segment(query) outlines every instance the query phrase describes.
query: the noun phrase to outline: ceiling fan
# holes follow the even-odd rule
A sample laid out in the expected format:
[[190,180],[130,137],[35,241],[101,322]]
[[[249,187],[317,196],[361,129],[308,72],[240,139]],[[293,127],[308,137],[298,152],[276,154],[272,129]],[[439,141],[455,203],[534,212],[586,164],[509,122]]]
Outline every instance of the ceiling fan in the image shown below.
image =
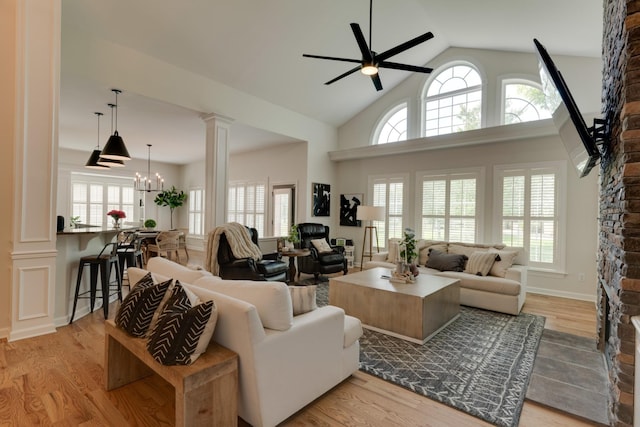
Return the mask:
[[359,70],[364,74],[370,76],[377,91],[383,90],[381,81],[378,72],[379,68],[386,68],[406,71],[426,73],[430,73],[434,70],[432,68],[416,66],[386,61],[391,57],[418,45],[434,37],[432,33],[428,32],[379,54],[371,49],[372,7],[373,0],[370,0],[370,9],[369,42],[368,46],[358,23],[350,23],[350,25],[362,55],[362,60],[355,59],[303,54],[303,57],[322,59],[345,62],[358,63],[359,65],[325,83],[325,85],[331,84]]

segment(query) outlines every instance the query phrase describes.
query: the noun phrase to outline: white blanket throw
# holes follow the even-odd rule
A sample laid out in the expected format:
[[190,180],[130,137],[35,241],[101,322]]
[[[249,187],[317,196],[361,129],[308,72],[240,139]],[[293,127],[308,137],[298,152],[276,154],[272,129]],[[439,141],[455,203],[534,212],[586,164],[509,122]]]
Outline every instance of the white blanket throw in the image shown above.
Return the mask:
[[219,275],[219,266],[217,258],[220,236],[224,234],[230,246],[230,248],[234,256],[239,259],[246,258],[252,258],[257,261],[262,258],[262,254],[259,248],[251,239],[249,231],[245,226],[234,222],[219,226],[209,233],[206,253],[205,268],[214,275]]

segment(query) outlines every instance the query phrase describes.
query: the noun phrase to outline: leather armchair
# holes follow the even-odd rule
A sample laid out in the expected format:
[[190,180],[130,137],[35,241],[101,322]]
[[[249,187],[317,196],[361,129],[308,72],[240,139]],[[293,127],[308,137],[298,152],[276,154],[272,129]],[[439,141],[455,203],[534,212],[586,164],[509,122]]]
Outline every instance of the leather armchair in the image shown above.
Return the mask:
[[[275,281],[288,282],[289,265],[280,259],[281,257],[279,253],[263,254],[261,261],[256,261],[252,258],[246,258],[238,259],[234,257],[225,234],[221,234],[220,238],[217,257],[219,266],[219,274],[223,279],[234,280]],[[252,240],[257,246],[258,242],[258,231],[254,228],[248,228]]]
[[[298,278],[301,272],[314,275],[317,280],[321,274],[329,274],[342,271],[346,275],[348,270],[346,258],[344,254],[344,247],[340,246],[333,246],[329,245],[329,227],[322,224],[312,223],[302,223],[297,225],[300,236],[300,248],[305,248],[310,250],[310,255],[305,257],[298,257]],[[310,242],[316,239],[324,239],[331,248],[331,252],[319,252]]]

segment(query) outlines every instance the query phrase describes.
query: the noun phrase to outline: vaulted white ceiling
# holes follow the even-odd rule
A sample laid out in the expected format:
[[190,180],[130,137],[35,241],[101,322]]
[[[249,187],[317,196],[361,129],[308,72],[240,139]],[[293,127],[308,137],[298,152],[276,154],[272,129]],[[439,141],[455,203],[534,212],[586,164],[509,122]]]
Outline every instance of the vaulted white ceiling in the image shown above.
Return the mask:
[[[329,86],[322,84],[351,68],[352,64],[303,58],[304,53],[360,59],[359,51],[349,25],[352,21],[359,23],[368,40],[369,30],[369,0],[191,0],[180,2],[173,0],[63,0],[62,26],[131,48],[283,107],[335,126],[340,126],[407,77],[409,72],[382,69],[380,75],[385,90],[376,92],[369,78],[357,72]],[[591,0],[540,0],[533,2],[498,0],[475,1],[467,0],[373,0],[372,48],[381,52],[427,31],[434,32],[435,38],[392,58],[394,62],[429,66],[429,61],[448,47],[458,47],[533,52],[533,37],[540,39],[552,55],[601,56],[602,22],[602,2]],[[143,135],[157,143],[154,159],[184,164],[194,158],[162,150],[164,137],[202,145],[203,126],[198,113],[131,94],[123,94],[119,104],[127,103],[128,134]],[[112,99],[109,91],[62,74],[60,125],[60,146],[90,151],[90,141],[96,141],[95,109],[96,97],[102,105]],[[239,149],[248,149],[257,144],[292,142],[290,138],[236,126],[232,134],[248,145],[238,144]],[[102,129],[109,129],[109,108],[103,107]],[[146,145],[140,152],[131,152],[136,157],[146,158]]]

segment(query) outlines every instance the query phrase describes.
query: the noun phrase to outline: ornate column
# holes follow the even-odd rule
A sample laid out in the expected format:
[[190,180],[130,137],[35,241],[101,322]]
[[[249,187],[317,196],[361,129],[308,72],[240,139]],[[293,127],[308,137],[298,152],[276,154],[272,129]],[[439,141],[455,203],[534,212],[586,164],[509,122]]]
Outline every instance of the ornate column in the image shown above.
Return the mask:
[[205,236],[217,226],[225,222],[227,206],[228,168],[230,128],[234,120],[218,114],[212,113],[201,117],[206,123],[205,200]]
[[54,297],[56,281],[56,206],[59,90],[61,24],[61,0],[16,0],[15,4],[15,57],[7,60],[15,59],[14,98],[3,100],[7,103],[13,102],[13,141],[7,143],[13,146],[13,163],[11,240],[10,247],[11,269],[11,298],[9,339],[14,340],[54,332]]

